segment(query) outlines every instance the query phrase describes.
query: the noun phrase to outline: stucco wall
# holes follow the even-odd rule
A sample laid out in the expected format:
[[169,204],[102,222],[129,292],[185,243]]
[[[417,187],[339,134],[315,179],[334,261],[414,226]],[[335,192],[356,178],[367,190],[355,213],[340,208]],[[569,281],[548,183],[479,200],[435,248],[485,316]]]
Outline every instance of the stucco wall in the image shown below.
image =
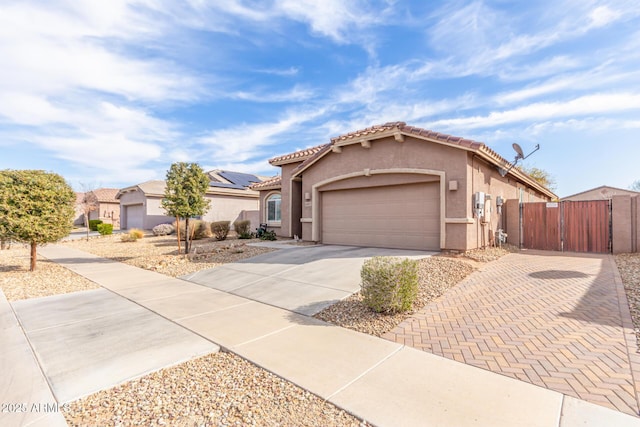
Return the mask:
[[[511,200],[526,202],[547,202],[549,198],[509,176],[502,177],[495,166],[469,153],[468,158],[468,170],[466,206],[467,216],[474,219],[474,223],[468,227],[467,240],[467,248],[481,247],[490,243],[498,229],[507,229],[507,225],[504,221],[504,215],[498,215],[496,202],[498,195],[502,198],[504,203]],[[491,209],[489,220],[483,225],[474,215],[472,201],[475,192],[482,192],[491,195],[491,201],[487,203]],[[512,243],[518,236],[514,235],[508,240]]]
[[210,222],[219,221],[230,221],[233,230],[233,222],[239,219],[242,219],[243,211],[257,211],[259,208],[259,202],[258,198],[249,198],[236,196],[218,195],[207,195],[206,197],[210,202],[210,206],[208,211],[203,217],[203,219]]
[[146,201],[146,209],[144,209],[145,215],[144,213],[143,229],[151,229],[157,225],[164,223],[172,223],[175,221],[175,217],[167,216],[161,205],[162,197],[151,196],[147,196]]
[[638,252],[640,249],[640,232],[639,197],[622,196],[613,196],[612,201],[612,233],[613,253],[619,253]]
[[574,195],[562,198],[563,201],[571,200],[569,201],[580,201],[603,200],[611,199],[614,196],[619,196],[623,195],[632,196],[637,196],[639,193],[629,190],[621,189],[610,187],[600,187],[590,190]]

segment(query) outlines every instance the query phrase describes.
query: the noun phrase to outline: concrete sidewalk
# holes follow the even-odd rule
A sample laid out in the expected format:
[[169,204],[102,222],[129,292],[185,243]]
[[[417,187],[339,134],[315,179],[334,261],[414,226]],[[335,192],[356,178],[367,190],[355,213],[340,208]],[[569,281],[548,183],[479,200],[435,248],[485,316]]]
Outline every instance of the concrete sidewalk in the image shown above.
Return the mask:
[[342,408],[378,426],[560,426],[564,427],[590,425],[640,426],[640,421],[636,418],[540,387],[387,341],[334,326],[293,312],[187,282],[106,260],[63,246],[49,246],[41,250],[43,255],[146,308],[177,323],[324,398]]

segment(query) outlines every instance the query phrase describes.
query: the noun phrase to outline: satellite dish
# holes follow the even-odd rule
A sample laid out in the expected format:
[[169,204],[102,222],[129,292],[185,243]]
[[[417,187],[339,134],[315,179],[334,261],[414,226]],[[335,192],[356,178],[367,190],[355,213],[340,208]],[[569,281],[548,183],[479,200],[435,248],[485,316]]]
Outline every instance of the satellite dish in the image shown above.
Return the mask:
[[517,159],[522,159],[524,158],[524,154],[523,150],[518,143],[513,143],[512,146],[513,148],[516,152],[517,153],[516,160],[517,162]]

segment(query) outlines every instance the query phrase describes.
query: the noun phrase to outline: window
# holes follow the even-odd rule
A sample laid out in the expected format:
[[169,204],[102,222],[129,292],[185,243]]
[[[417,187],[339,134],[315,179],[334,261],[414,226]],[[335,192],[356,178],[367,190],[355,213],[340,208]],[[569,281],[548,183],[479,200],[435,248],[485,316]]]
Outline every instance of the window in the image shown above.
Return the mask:
[[268,196],[266,200],[266,215],[267,223],[280,223],[281,219],[281,194],[273,194]]

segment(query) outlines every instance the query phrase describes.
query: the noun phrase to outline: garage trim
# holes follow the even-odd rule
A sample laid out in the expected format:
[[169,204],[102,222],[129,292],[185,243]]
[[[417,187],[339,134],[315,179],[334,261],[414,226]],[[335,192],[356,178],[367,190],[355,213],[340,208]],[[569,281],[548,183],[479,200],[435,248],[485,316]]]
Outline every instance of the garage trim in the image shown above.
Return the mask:
[[400,173],[411,174],[434,175],[439,176],[440,198],[440,248],[445,248],[446,236],[445,215],[446,201],[445,197],[446,193],[445,188],[445,171],[426,169],[402,168],[393,168],[391,169],[366,169],[362,171],[354,172],[326,179],[317,183],[312,186],[312,241],[319,241],[321,233],[320,226],[320,187],[330,183],[356,177],[383,174],[396,174]]

